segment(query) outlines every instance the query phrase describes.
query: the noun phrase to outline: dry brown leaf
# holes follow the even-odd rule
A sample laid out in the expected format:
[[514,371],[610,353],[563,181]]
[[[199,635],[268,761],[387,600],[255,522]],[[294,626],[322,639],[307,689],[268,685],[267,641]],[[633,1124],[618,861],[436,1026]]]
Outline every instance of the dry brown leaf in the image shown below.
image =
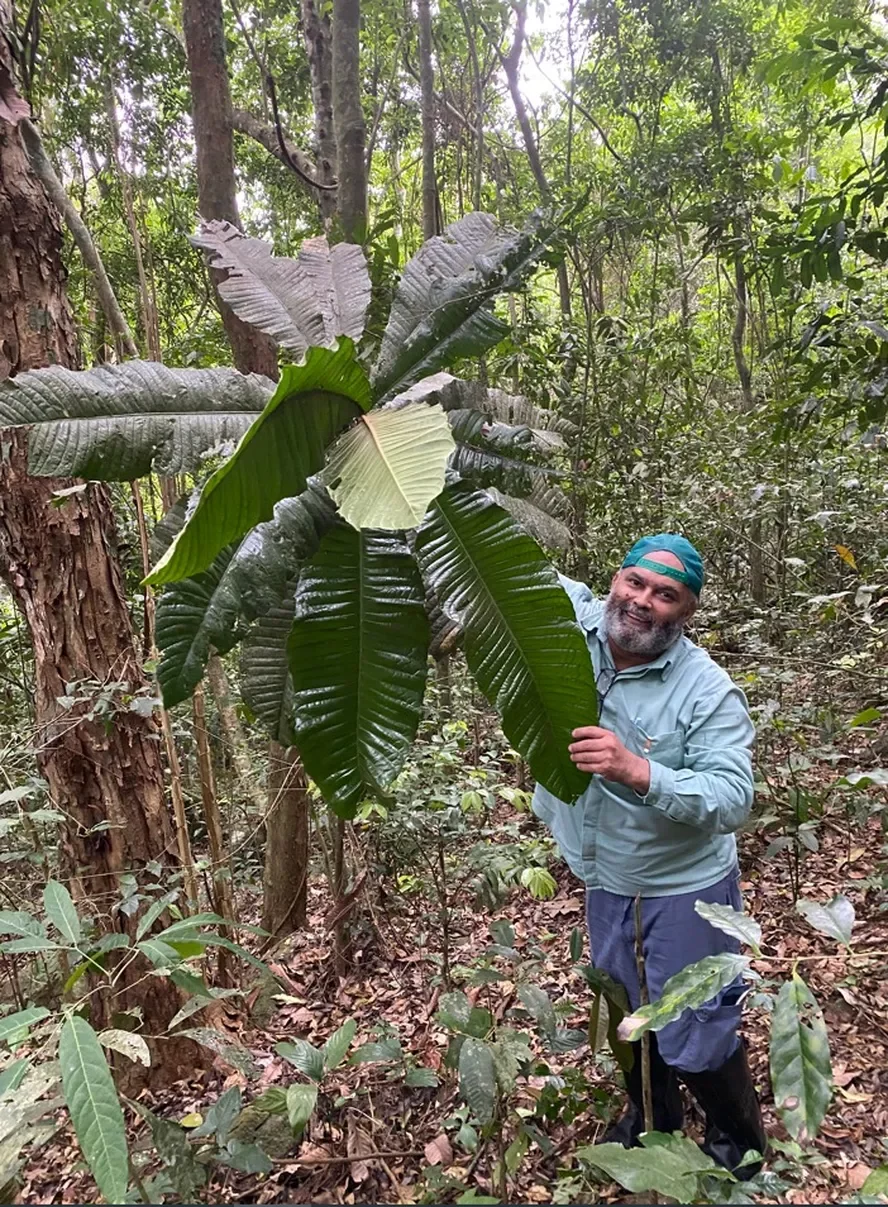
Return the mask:
[[868,1177],[872,1171],[866,1164],[859,1162],[848,1167],[846,1171],[846,1176],[848,1184],[855,1190],[860,1190]]
[[445,1168],[453,1163],[453,1152],[448,1137],[443,1132],[425,1145],[424,1152],[425,1158],[430,1165],[440,1165]]
[[[350,1157],[362,1156],[373,1151],[373,1144],[372,1139],[368,1132],[360,1126],[353,1112],[349,1112],[347,1119],[347,1152]],[[351,1180],[356,1183],[362,1182],[369,1176],[370,1170],[368,1162],[361,1160],[351,1162],[349,1173]]]

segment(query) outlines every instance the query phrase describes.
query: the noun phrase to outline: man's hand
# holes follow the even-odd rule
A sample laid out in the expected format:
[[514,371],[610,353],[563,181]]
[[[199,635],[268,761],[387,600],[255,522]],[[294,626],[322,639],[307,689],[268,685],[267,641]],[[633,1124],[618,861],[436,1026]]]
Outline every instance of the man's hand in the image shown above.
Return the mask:
[[588,726],[574,730],[572,736],[574,740],[569,747],[570,757],[580,770],[592,774],[599,774],[605,779],[625,785],[644,797],[650,788],[650,766],[647,760],[634,754],[623,745],[613,732],[596,726]]

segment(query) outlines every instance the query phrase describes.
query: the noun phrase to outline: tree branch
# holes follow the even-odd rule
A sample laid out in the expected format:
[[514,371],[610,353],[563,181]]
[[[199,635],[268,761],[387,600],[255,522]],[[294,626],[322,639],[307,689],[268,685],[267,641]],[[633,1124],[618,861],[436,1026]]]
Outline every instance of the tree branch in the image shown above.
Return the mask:
[[315,179],[316,168],[313,162],[291,142],[280,135],[275,127],[269,126],[244,109],[235,108],[232,112],[232,125],[235,130],[252,138],[282,163],[291,168],[304,183],[312,189],[320,191],[336,191],[337,185],[323,185]]
[[19,124],[26,150],[32,167],[50,199],[62,216],[87,267],[93,274],[99,301],[109,327],[126,355],[137,358],[140,352],[118,303],[98,250],[86,225],[61,184],[47,155],[38,131],[29,119],[25,118]]

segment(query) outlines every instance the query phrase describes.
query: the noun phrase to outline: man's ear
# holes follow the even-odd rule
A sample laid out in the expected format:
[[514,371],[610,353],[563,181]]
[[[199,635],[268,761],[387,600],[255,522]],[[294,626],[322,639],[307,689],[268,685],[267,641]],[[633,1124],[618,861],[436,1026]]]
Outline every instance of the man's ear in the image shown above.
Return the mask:
[[697,609],[699,600],[688,589],[688,593],[690,596],[690,600],[684,618],[686,622],[691,620]]
[[620,577],[622,570],[617,570],[613,575],[611,581],[611,589],[613,589],[617,583]]

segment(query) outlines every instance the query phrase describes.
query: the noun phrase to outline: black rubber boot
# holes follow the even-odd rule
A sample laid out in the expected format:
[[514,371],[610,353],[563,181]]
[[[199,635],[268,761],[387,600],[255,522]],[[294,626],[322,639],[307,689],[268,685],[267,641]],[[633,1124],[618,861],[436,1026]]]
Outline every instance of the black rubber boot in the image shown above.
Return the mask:
[[[651,1088],[654,1130],[669,1133],[683,1128],[683,1110],[680,1087],[675,1071],[666,1064],[659,1052],[655,1034],[650,1033]],[[631,1071],[625,1075],[629,1100],[629,1104],[623,1115],[606,1129],[599,1143],[616,1142],[628,1148],[638,1146],[638,1138],[645,1129],[644,1118],[641,1067],[641,1041],[631,1044],[635,1058]]]
[[756,1150],[764,1156],[767,1142],[759,1103],[748,1064],[745,1045],[741,1043],[733,1055],[718,1070],[699,1072],[677,1071],[680,1077],[705,1112],[707,1121],[706,1133],[702,1148],[715,1161],[733,1172],[739,1180],[746,1181],[761,1170],[761,1162],[741,1166],[740,1162],[747,1151]]

